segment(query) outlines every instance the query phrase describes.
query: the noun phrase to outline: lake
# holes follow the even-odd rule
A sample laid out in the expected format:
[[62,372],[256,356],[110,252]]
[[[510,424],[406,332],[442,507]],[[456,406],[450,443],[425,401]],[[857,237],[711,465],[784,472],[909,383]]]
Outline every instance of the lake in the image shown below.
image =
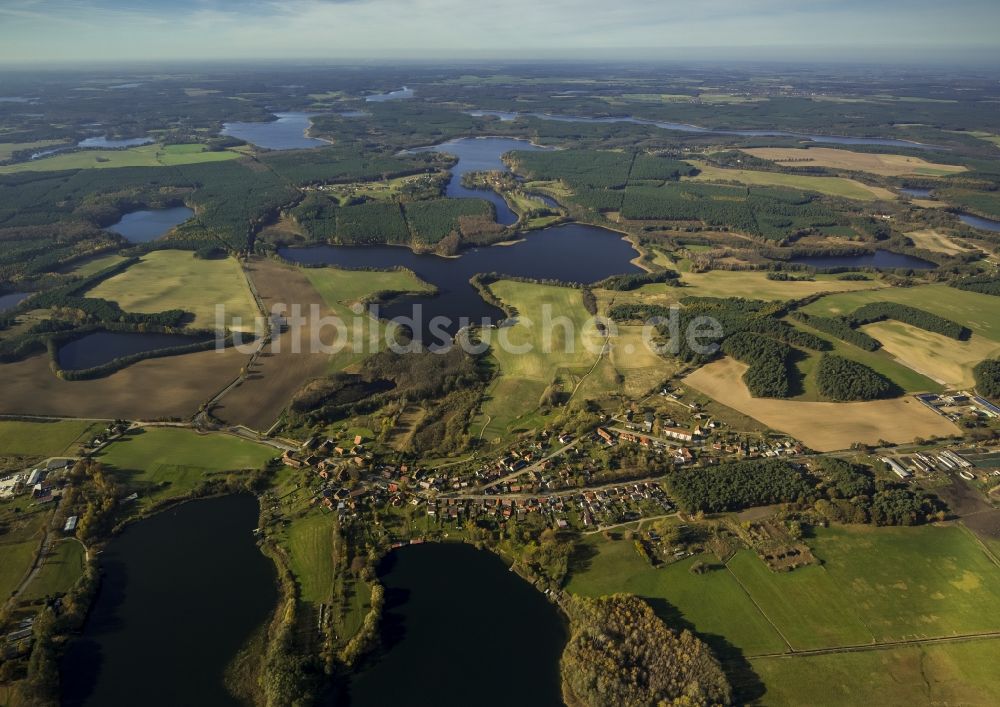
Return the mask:
[[958,212],[957,215],[960,220],[967,225],[976,228],[993,232],[1000,232],[1000,221],[985,218],[962,212]]
[[898,190],[903,194],[911,197],[924,199],[929,198],[934,190],[925,188],[908,188],[900,187]]
[[77,147],[90,149],[90,148],[113,149],[139,146],[153,143],[153,139],[146,137],[142,137],[122,139],[110,139],[105,136],[87,138],[77,143]]
[[607,123],[629,123],[638,125],[651,126],[663,129],[691,133],[740,136],[747,137],[792,137],[822,143],[849,145],[872,145],[934,149],[940,149],[935,146],[911,141],[885,138],[865,137],[837,136],[777,130],[728,129],[707,128],[689,124],[638,118],[629,116],[613,117],[591,117],[528,112],[524,113],[486,110],[475,110],[468,113],[476,117],[491,116],[503,121],[511,121],[523,116],[558,122]]
[[439,152],[449,154],[458,158],[458,162],[451,170],[452,177],[447,186],[445,196],[455,198],[475,198],[489,201],[494,205],[497,223],[507,226],[516,223],[517,215],[512,211],[503,197],[492,190],[467,188],[462,183],[462,178],[466,173],[482,171],[510,171],[500,157],[508,151],[535,151],[552,149],[532,144],[530,141],[507,138],[488,137],[484,138],[461,138],[430,147],[412,149],[408,152]]
[[[431,254],[417,254],[407,248],[396,246],[319,246],[279,249],[280,256],[295,262],[331,265],[349,268],[373,268],[382,269],[400,266],[410,269],[420,278],[438,288],[438,295],[406,296],[378,308],[379,317],[401,321],[427,347],[448,343],[459,329],[472,323],[487,325],[504,319],[503,311],[485,301],[468,280],[477,273],[497,272],[513,276],[570,282],[591,283],[613,275],[642,271],[632,261],[639,253],[620,234],[602,228],[579,224],[567,224],[548,228],[527,234],[524,239],[511,245],[496,245],[462,251],[460,257],[449,258]],[[431,331],[431,321],[435,316],[448,318],[442,329],[450,335],[447,339]]]
[[412,98],[415,94],[414,90],[404,86],[402,89],[379,94],[372,94],[365,97],[365,102],[384,102],[398,100],[402,100]]
[[191,345],[205,339],[182,334],[116,332],[98,331],[60,345],[56,357],[60,368],[67,370],[83,370],[107,364],[115,359],[146,352]]
[[350,707],[379,707],[397,705],[440,707],[495,706],[545,707],[562,705],[558,662],[568,636],[557,609],[494,554],[462,544],[423,544],[395,550],[381,563],[380,576],[387,593],[382,624],[383,651],[371,667],[351,679]]
[[13,309],[25,299],[33,293],[28,292],[12,292],[4,294],[0,294],[0,312],[4,312]]
[[123,706],[239,705],[224,689],[223,676],[228,664],[252,634],[266,620],[278,601],[274,564],[259,551],[251,531],[258,525],[258,504],[253,496],[240,495],[190,502],[136,523],[112,540],[99,559],[104,578],[81,637],[72,642],[60,664],[63,705]]
[[787,262],[819,268],[849,267],[889,269],[932,269],[938,267],[935,263],[912,256],[884,250],[876,250],[875,252],[858,255],[804,256],[792,258]]
[[194,216],[195,212],[186,206],[180,206],[163,209],[140,210],[125,214],[119,221],[104,230],[121,235],[134,244],[148,242],[158,239],[177,226]]
[[224,124],[221,134],[238,138],[259,147],[274,150],[302,149],[319,147],[331,144],[326,141],[310,137],[306,134],[311,125],[311,118],[318,113],[294,112],[275,113],[276,120],[265,122],[233,122]]

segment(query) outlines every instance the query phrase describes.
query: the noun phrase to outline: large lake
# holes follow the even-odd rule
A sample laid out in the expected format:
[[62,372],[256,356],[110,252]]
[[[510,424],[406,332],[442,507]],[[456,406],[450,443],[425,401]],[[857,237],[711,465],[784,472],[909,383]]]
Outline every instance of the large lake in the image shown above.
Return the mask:
[[487,110],[475,110],[468,113],[474,116],[492,116],[504,121],[511,121],[523,116],[559,122],[602,123],[628,123],[655,127],[663,129],[691,133],[756,137],[792,137],[822,143],[849,145],[872,145],[917,148],[939,149],[935,146],[911,141],[885,138],[865,137],[837,136],[777,130],[721,129],[707,128],[689,124],[638,118],[629,116],[613,117],[591,117],[528,112],[524,113]]
[[103,576],[100,590],[81,637],[73,641],[61,663],[63,705],[124,706],[239,705],[226,691],[223,682],[224,670],[256,628],[262,625],[276,605],[278,597],[274,564],[259,551],[252,533],[258,522],[257,499],[243,495],[191,502],[136,523],[111,542],[99,558]]
[[804,256],[790,259],[789,263],[806,265],[818,268],[848,267],[888,269],[932,269],[938,266],[935,263],[915,257],[884,250],[877,250],[873,253],[854,255]]
[[411,150],[411,152],[439,152],[453,155],[458,158],[458,163],[451,169],[452,177],[446,188],[446,196],[456,198],[474,198],[486,200],[494,204],[497,222],[502,225],[513,225],[517,220],[517,216],[510,208],[502,196],[491,190],[466,188],[462,183],[463,176],[468,173],[482,171],[509,171],[501,158],[503,154],[512,151],[535,151],[547,149],[525,140],[493,137],[484,138],[462,138],[443,143],[435,146]]
[[504,312],[485,301],[468,281],[474,274],[493,272],[536,279],[553,279],[568,282],[591,283],[616,274],[642,271],[632,262],[639,254],[621,234],[597,227],[579,224],[566,224],[527,234],[523,240],[510,245],[498,245],[462,251],[460,257],[450,258],[429,254],[417,254],[407,248],[396,246],[335,246],[329,245],[280,249],[279,255],[295,262],[331,265],[349,268],[373,268],[382,269],[400,266],[410,269],[420,278],[438,288],[438,295],[407,296],[379,308],[380,317],[403,321],[427,347],[447,343],[439,333],[432,333],[430,320],[435,317],[446,317],[448,321],[441,329],[453,336],[457,330],[469,324],[488,324],[504,319]]
[[126,214],[118,221],[105,229],[123,236],[132,243],[141,243],[153,241],[161,237],[175,227],[191,218],[195,212],[190,208],[183,206],[163,209],[140,210]]
[[85,370],[106,364],[116,359],[136,354],[190,345],[202,340],[193,336],[180,334],[114,332],[101,331],[89,334],[61,345],[56,356],[59,367],[65,370]]
[[274,150],[282,150],[312,148],[331,144],[325,141],[305,135],[311,125],[311,117],[318,114],[302,112],[283,112],[275,114],[277,120],[266,122],[233,122],[224,124],[221,134],[238,138],[259,147]]
[[558,662],[568,636],[556,608],[495,555],[460,544],[425,544],[406,547],[389,554],[379,571],[387,592],[382,624],[383,652],[371,667],[352,679],[350,689],[350,707],[381,707],[392,705],[439,707],[497,706],[552,707],[562,705]]

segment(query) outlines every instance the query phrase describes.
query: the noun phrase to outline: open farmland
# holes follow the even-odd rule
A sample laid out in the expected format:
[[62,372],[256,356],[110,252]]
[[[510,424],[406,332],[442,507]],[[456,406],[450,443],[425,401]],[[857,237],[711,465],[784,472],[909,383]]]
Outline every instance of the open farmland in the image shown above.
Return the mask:
[[8,160],[17,152],[32,150],[42,150],[67,144],[60,140],[40,140],[32,142],[12,143],[4,142],[0,144],[0,162]]
[[998,648],[997,639],[983,639],[957,643],[913,645],[855,652],[836,652],[819,655],[756,658],[751,661],[753,669],[767,686],[760,703],[775,706],[811,704],[817,707],[838,707],[856,702],[859,696],[859,685],[863,686],[865,701],[875,704],[940,705],[964,705],[986,707],[1000,702],[1000,688],[996,684],[994,656]]
[[37,160],[0,167],[0,174],[9,174],[23,172],[59,171],[91,168],[154,167],[198,164],[232,160],[241,157],[238,153],[231,151],[206,151],[203,145],[193,144],[171,145],[166,146],[154,144],[125,149],[101,150],[82,150],[55,155]]
[[86,440],[92,432],[104,426],[86,420],[32,421],[2,420],[0,424],[0,455],[7,455],[41,457],[52,457],[67,454],[72,454],[76,443]]
[[785,187],[810,191],[832,196],[864,201],[883,200],[893,200],[898,197],[893,191],[880,187],[870,186],[856,180],[838,177],[814,176],[750,170],[718,168],[704,163],[695,163],[701,172],[692,179],[700,181],[733,181],[749,185]]
[[703,273],[683,272],[680,278],[687,288],[677,291],[683,296],[692,295],[710,297],[741,297],[770,300],[782,300],[803,298],[820,293],[847,292],[862,290],[874,290],[884,286],[876,280],[862,281],[839,280],[836,275],[817,275],[813,281],[780,281],[768,280],[765,272],[742,272],[719,270],[711,270]]
[[807,148],[756,148],[742,150],[761,159],[773,161],[788,167],[802,167],[813,166],[850,171],[867,172],[883,176],[918,175],[923,176],[944,176],[965,171],[965,167],[958,165],[951,165],[929,162],[921,158],[902,155],[867,153],[823,147],[811,147]]
[[904,234],[912,240],[916,247],[949,255],[953,255],[967,252],[967,249],[959,245],[952,240],[945,234],[937,230],[931,229],[925,229]]
[[116,418],[153,420],[169,418],[187,418],[195,414],[200,406],[228,382],[236,378],[249,357],[232,348],[222,351],[211,350],[139,361],[106,377],[72,382],[57,378],[51,371],[49,355],[45,354],[34,355],[22,361],[0,365],[0,377],[4,382],[4,395],[0,401],[0,414],[27,414],[92,418]]
[[684,379],[688,386],[775,429],[788,433],[818,451],[831,451],[849,448],[855,442],[874,444],[881,440],[902,443],[918,438],[955,435],[960,432],[951,422],[929,410],[912,398],[846,403],[795,401],[752,397],[742,378],[748,367],[728,357],[702,367]]
[[[205,259],[196,258],[192,252],[180,250],[160,250],[143,255],[142,260],[124,271],[102,282],[85,295],[117,302],[122,309],[130,312],[153,313],[171,309],[180,309],[194,314],[193,328],[216,329],[216,308],[221,304],[224,308],[226,326],[253,333],[256,320],[260,315],[245,276],[238,261],[233,258]],[[238,317],[239,323],[233,321]]]
[[261,468],[279,453],[273,448],[225,434],[201,434],[189,428],[148,428],[131,431],[122,438],[112,443],[96,457],[104,466],[121,475],[129,487],[142,489],[139,496],[157,501],[189,494],[212,476],[226,472]]
[[23,598],[30,601],[68,592],[83,574],[85,563],[85,550],[83,545],[74,538],[66,538],[52,545],[44,558],[38,573],[27,586],[23,594]]
[[[300,334],[290,327],[276,339],[276,345],[268,347],[257,359],[243,382],[228,393],[214,411],[215,416],[232,424],[242,424],[256,430],[267,430],[277,419],[297,390],[309,380],[360,362],[366,349],[356,352],[352,344],[354,313],[351,306],[381,291],[414,291],[426,289],[426,285],[408,272],[382,272],[348,271],[331,268],[298,268],[259,257],[247,264],[247,270],[268,312],[276,303],[288,306],[299,305],[306,320]],[[348,326],[344,348],[338,353],[310,350],[313,337],[329,346],[337,340],[337,331],[329,322],[324,326],[321,318],[335,316]],[[385,326],[363,315],[360,320],[365,339],[372,332],[384,333]],[[314,304],[320,317],[315,319],[309,315]]]
[[981,361],[1000,355],[1000,343],[975,335],[967,341],[960,341],[910,325],[895,321],[886,321],[862,327],[863,331],[881,342],[884,350],[893,356],[902,364],[949,387],[960,388],[974,386],[973,367]]
[[802,309],[806,314],[828,316],[843,316],[851,313],[863,305],[874,302],[891,302],[904,304],[919,308],[966,326],[976,334],[1000,342],[1000,309],[997,305],[997,297],[961,290],[943,285],[935,284],[903,288],[891,288],[868,292],[842,293],[821,298]]

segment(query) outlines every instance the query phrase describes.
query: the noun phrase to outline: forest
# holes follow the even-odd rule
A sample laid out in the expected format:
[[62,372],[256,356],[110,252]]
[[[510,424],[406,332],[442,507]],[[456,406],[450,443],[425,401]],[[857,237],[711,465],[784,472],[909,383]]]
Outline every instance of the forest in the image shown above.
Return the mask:
[[904,304],[885,302],[873,302],[862,306],[853,312],[850,316],[852,323],[857,326],[891,319],[958,340],[963,341],[968,340],[972,332],[966,327],[950,320],[914,307]]
[[866,401],[898,396],[902,393],[895,384],[883,375],[860,363],[831,353],[826,353],[821,357],[817,370],[817,382],[820,392],[824,397],[837,401]]
[[800,311],[795,311],[791,313],[792,318],[808,326],[829,334],[845,342],[867,351],[875,351],[881,348],[881,342],[862,331],[857,330],[849,319],[841,317],[827,317],[815,315],[810,315]]
[[996,399],[1000,398],[1000,359],[988,359],[981,362],[974,367],[974,374],[977,391],[983,396]]
[[715,513],[741,510],[745,508],[781,503],[810,501],[816,494],[814,481],[796,465],[780,459],[764,459],[729,462],[706,468],[680,468],[667,477],[667,485],[684,510],[690,512],[703,511],[707,513]]
[[668,628],[644,601],[632,595],[618,594],[594,599],[569,595],[562,603],[570,618],[570,639],[564,651],[561,662],[564,696],[568,704],[583,707],[669,705],[700,707],[732,704],[732,689],[719,663],[706,644],[688,630],[676,631]]

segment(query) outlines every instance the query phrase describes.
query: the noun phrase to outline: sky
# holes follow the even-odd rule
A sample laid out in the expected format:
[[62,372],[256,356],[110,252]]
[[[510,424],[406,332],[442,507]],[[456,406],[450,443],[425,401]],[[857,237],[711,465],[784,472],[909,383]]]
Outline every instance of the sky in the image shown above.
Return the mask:
[[0,0],[0,63],[263,59],[376,59],[518,58],[685,59],[897,60],[903,62],[962,60],[1000,63],[1000,0],[185,0]]

